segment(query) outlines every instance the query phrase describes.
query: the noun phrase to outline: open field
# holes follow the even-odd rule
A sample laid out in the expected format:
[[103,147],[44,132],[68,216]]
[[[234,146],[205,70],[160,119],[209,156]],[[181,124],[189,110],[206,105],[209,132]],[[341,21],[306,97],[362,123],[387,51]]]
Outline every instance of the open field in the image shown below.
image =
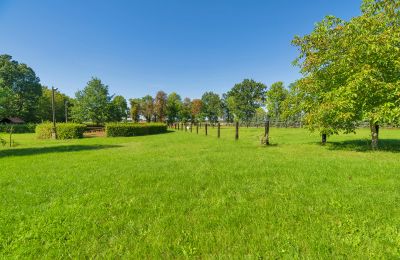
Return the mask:
[[363,128],[357,135],[345,135],[329,138],[326,147],[319,146],[320,137],[302,129],[271,129],[271,147],[261,147],[258,141],[264,129],[242,128],[239,141],[235,142],[233,129],[222,129],[222,139],[216,139],[216,129],[209,128],[210,136],[205,137],[202,129],[200,135],[182,131],[158,135],[127,138],[87,138],[79,140],[59,141],[36,140],[33,134],[14,135],[19,147],[11,149],[0,147],[0,258],[19,257],[39,258],[128,257],[155,257],[164,258],[196,256],[203,258],[213,257],[230,258],[238,256],[277,258],[400,258],[400,130],[381,130],[383,151],[373,152],[368,150],[369,131]]

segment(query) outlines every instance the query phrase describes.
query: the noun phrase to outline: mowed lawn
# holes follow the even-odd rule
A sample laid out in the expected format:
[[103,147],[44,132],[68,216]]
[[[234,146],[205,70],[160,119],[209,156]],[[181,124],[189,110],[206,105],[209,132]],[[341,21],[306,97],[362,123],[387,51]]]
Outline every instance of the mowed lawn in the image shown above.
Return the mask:
[[359,130],[357,135],[343,135],[330,138],[327,146],[319,146],[320,137],[303,129],[271,129],[271,147],[262,147],[259,142],[264,129],[250,128],[240,129],[240,140],[235,142],[233,129],[222,129],[222,139],[216,139],[216,128],[209,128],[210,135],[206,137],[202,128],[199,134],[180,131],[159,135],[127,138],[89,138],[67,141],[50,141],[36,140],[33,134],[14,135],[18,146],[12,149],[0,147],[0,258],[18,257],[35,258],[82,258],[87,257],[110,258],[181,258],[188,257],[211,258],[256,257],[277,258],[400,258],[400,130],[382,129],[380,135],[384,147],[382,151],[374,152],[368,150],[368,129]]

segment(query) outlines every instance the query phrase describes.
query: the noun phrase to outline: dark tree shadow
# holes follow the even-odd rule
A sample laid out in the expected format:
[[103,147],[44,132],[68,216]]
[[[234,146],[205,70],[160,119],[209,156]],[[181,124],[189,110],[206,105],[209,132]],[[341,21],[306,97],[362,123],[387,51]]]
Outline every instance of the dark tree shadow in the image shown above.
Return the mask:
[[[371,140],[365,139],[363,140],[351,140],[340,142],[328,142],[327,144],[327,148],[331,150],[342,150],[362,152],[373,151],[371,147]],[[380,140],[379,141],[379,146],[378,150],[381,151],[385,151],[397,153],[400,152],[400,139],[382,139]]]
[[42,154],[53,153],[60,153],[71,152],[84,151],[97,150],[113,148],[122,147],[118,145],[64,145],[62,146],[52,146],[44,147],[22,148],[8,148],[0,149],[0,158],[10,156],[25,156]]

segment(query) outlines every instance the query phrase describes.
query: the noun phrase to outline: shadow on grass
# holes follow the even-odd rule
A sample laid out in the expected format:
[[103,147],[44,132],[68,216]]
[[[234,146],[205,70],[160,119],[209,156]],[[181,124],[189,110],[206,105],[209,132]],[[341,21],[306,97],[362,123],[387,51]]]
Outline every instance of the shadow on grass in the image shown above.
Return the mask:
[[122,147],[118,145],[64,145],[62,146],[51,146],[45,147],[23,148],[18,148],[14,149],[12,148],[0,149],[0,158],[10,156],[24,156],[44,154],[53,153],[78,152],[76,151],[89,151],[105,149]]
[[[373,151],[371,147],[371,140],[365,139],[363,140],[352,140],[340,142],[328,142],[327,147],[328,149],[333,150],[342,150],[353,151],[362,152]],[[379,140],[379,146],[378,150],[381,151],[395,152],[396,153],[400,152],[400,139],[381,139],[383,140]]]

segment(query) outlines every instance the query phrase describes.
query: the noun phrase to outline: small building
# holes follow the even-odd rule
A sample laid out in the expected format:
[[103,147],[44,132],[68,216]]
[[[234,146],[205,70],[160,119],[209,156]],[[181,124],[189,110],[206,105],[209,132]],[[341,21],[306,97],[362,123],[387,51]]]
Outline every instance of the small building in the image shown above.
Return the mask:
[[0,119],[0,124],[24,124],[25,122],[21,119],[17,117],[7,117],[9,118],[4,118]]

